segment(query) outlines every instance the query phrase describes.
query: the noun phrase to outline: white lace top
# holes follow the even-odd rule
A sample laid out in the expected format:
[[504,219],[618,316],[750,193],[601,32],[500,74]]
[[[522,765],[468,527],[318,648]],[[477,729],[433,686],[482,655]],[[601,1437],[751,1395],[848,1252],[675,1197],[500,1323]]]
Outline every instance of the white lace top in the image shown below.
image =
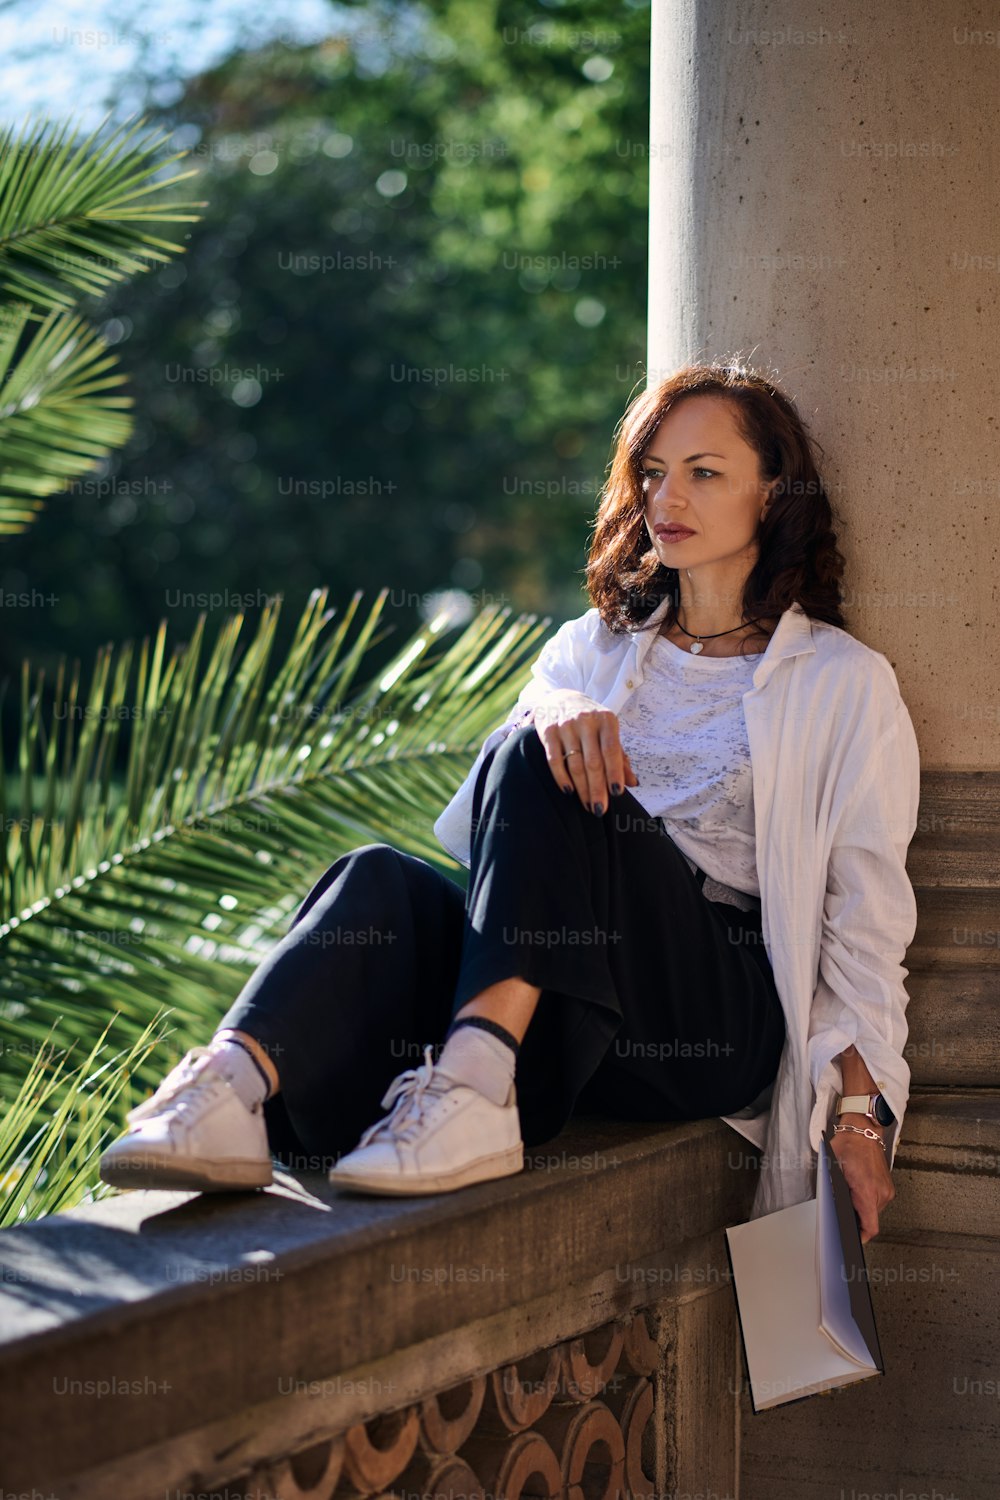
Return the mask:
[[742,702],[762,653],[723,658],[694,655],[657,634],[649,650],[642,680],[618,712],[621,742],[641,783],[628,789],[650,815],[659,818],[688,863],[707,872],[703,892],[708,900],[728,902],[744,910],[759,909],[751,762]]

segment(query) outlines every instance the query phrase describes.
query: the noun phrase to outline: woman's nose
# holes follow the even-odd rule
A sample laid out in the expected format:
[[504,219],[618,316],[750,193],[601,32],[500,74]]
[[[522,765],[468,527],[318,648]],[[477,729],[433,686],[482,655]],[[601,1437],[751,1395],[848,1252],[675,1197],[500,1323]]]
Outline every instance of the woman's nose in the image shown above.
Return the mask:
[[650,482],[649,495],[661,507],[674,500],[681,498],[681,487],[679,477],[667,474]]

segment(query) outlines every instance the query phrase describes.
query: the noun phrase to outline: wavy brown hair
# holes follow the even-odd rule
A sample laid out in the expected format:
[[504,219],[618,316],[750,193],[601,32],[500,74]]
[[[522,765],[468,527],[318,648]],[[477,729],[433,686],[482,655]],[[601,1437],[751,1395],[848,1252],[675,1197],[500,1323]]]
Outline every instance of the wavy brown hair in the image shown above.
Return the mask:
[[[720,396],[731,404],[739,432],[758,454],[762,481],[775,481],[770,504],[757,533],[759,556],[746,581],[741,605],[743,622],[778,616],[796,600],[810,617],[844,628],[840,584],[846,561],[837,548],[833,508],[812,454],[822,453],[790,399],[758,371],[732,359],[726,363],[690,363],[632,400],[615,431],[615,446],[599,504],[585,572],[589,596],[607,627],[614,632],[635,631],[666,594],[672,599],[661,626],[672,626],[680,599],[678,571],[660,562],[646,528],[641,463],[660,421],[681,401],[696,395]],[[772,634],[761,621],[762,633]]]

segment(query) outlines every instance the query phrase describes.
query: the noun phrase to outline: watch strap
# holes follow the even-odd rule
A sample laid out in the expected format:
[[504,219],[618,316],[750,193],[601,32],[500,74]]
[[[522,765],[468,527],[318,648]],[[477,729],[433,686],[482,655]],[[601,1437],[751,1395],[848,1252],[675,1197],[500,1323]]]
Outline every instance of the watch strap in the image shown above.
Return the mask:
[[857,1113],[868,1116],[874,1117],[873,1094],[865,1094],[845,1095],[840,1097],[836,1112],[839,1115],[843,1113]]
[[885,1129],[895,1122],[895,1116],[884,1095],[878,1090],[866,1095],[843,1095],[839,1097],[836,1112],[837,1116],[844,1113],[859,1113]]

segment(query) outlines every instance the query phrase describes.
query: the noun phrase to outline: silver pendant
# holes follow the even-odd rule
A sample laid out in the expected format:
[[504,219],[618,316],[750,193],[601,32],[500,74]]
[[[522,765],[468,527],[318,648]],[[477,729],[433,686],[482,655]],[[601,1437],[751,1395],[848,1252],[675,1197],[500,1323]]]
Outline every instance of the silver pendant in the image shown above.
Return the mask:
[[703,644],[700,640],[696,640],[691,645],[690,650],[692,654],[699,654],[703,649]]

